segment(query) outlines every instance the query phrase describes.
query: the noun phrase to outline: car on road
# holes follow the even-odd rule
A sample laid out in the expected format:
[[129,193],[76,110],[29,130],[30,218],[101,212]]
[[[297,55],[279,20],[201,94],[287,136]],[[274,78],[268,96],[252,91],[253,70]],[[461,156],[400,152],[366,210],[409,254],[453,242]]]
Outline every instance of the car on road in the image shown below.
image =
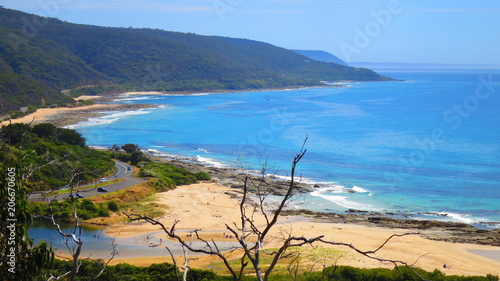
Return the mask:
[[102,183],[106,182],[109,180],[106,178],[101,178],[99,182]]
[[127,167],[127,170],[132,170],[132,168],[131,167]]
[[74,194],[70,194],[69,197],[72,198],[84,198],[84,196],[82,194],[78,193]]
[[97,190],[99,192],[108,192],[108,190],[106,188],[102,187],[98,187]]

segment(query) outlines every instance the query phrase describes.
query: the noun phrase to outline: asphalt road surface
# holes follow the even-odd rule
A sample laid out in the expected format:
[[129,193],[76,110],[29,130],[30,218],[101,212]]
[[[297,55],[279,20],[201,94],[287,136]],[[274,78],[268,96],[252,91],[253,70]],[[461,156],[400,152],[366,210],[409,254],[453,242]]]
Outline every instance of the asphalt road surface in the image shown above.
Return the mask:
[[[104,186],[103,187],[109,191],[107,192],[111,192],[123,189],[137,184],[145,181],[145,180],[132,177],[133,172],[133,168],[129,165],[121,162],[115,161],[115,173],[111,177],[107,178],[108,180],[119,179],[123,178],[124,181]],[[28,200],[37,201],[48,201],[56,198],[59,200],[64,200],[69,197],[70,193],[66,193],[61,195],[47,196],[49,197],[43,197],[40,192],[29,194]],[[84,196],[84,198],[93,196],[103,194],[103,192],[97,192],[97,185],[100,180],[97,180],[96,183],[80,186],[85,188],[77,192]]]

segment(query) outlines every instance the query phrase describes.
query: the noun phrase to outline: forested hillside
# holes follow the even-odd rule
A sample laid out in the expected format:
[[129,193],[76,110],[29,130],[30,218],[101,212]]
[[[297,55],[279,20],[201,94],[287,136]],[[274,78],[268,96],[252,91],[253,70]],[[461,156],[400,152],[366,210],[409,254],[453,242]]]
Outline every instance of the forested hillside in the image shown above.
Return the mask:
[[322,81],[354,80],[359,81],[377,81],[390,79],[367,69],[349,67],[333,63],[315,61],[291,51],[265,43],[251,40],[199,35],[148,29],[114,28],[74,24],[51,18],[44,18],[18,11],[0,8],[0,104],[7,110],[29,105],[37,106],[68,103],[73,101],[65,94],[95,93],[101,91],[146,90],[169,91],[197,91],[259,89],[265,88],[320,85]]
[[51,124],[43,123],[33,126],[21,123],[4,126],[0,129],[0,169],[5,172],[10,167],[18,167],[24,171],[17,171],[25,178],[30,173],[30,191],[55,189],[67,185],[75,186],[94,181],[114,171],[115,165],[109,154],[91,149],[85,145],[85,139],[77,132],[71,129],[59,128]]

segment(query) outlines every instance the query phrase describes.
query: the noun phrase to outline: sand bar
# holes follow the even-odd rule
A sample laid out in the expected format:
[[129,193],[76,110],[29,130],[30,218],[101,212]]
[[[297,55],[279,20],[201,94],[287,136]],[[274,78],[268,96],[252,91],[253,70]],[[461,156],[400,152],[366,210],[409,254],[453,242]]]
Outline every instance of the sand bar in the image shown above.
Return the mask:
[[88,120],[90,118],[106,115],[104,112],[113,111],[131,111],[155,107],[147,104],[119,104],[97,103],[96,104],[85,106],[69,107],[47,108],[43,108],[39,109],[35,112],[20,118],[8,120],[1,122],[2,126],[7,125],[10,123],[30,123],[34,125],[40,123],[48,122],[61,127],[64,126],[76,124],[80,122]]
[[70,112],[86,110],[92,109],[94,110],[98,110],[108,105],[104,104],[94,104],[92,105],[77,107],[67,107],[49,108],[45,108],[37,109],[36,112],[30,114],[22,117],[1,122],[1,125],[7,125],[10,123],[29,123],[33,122],[33,124],[42,123],[50,119],[49,118],[65,112]]
[[164,92],[154,91],[141,92],[139,91],[132,91],[130,92],[120,93],[119,96],[137,95],[144,95],[142,96],[151,95],[163,95],[168,94]]

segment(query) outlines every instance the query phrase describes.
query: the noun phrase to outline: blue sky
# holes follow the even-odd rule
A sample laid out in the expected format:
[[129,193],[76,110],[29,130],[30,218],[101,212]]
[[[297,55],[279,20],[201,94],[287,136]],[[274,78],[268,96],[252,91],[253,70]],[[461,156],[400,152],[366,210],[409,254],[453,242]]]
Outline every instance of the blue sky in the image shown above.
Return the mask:
[[387,62],[481,64],[500,64],[500,0],[465,1],[461,0],[287,0],[143,0],[0,0],[0,4],[5,7],[46,16],[55,17],[69,22],[118,27],[145,27],[209,35],[219,35],[264,41],[284,48],[328,51],[349,62],[367,61],[372,62]]

